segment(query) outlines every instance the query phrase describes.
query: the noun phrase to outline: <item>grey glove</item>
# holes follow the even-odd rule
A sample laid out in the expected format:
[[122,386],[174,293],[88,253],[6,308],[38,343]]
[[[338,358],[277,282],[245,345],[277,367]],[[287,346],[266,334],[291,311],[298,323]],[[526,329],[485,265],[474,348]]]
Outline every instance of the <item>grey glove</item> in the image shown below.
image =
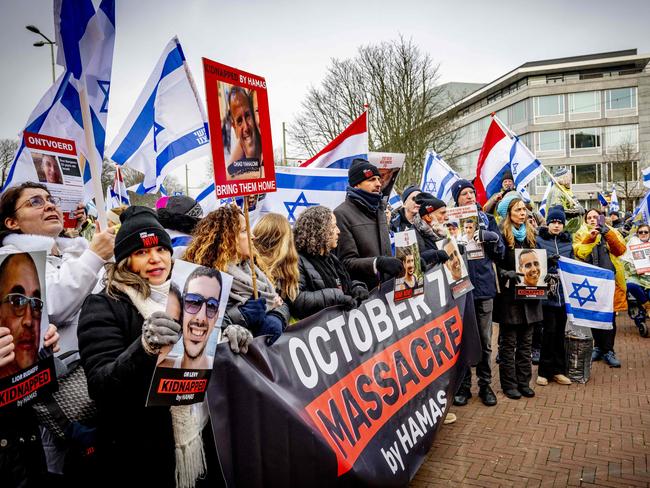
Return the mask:
[[232,352],[246,354],[248,351],[248,347],[253,340],[253,334],[246,328],[236,324],[229,324],[223,332],[223,336],[228,339],[230,348]]
[[157,355],[161,347],[175,344],[180,339],[181,326],[168,315],[165,312],[159,311],[154,313],[144,321],[142,328],[142,345],[146,352],[151,355]]

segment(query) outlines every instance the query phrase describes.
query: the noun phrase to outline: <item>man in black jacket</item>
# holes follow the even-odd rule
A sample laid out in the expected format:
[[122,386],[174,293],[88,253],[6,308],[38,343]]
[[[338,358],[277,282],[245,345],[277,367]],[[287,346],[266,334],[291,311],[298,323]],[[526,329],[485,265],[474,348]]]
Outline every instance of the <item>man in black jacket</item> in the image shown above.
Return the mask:
[[370,291],[382,282],[400,275],[403,271],[402,262],[392,256],[388,224],[381,192],[381,183],[379,171],[375,166],[363,159],[354,159],[347,174],[349,185],[346,192],[346,200],[334,210],[340,232],[337,255],[351,276],[364,282]]

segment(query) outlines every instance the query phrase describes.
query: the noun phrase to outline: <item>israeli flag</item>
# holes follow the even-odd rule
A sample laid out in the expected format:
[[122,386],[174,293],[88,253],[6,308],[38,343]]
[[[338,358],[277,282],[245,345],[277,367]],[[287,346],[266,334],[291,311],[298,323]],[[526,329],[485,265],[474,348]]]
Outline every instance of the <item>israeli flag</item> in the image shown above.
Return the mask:
[[271,212],[278,213],[285,216],[292,225],[303,211],[311,207],[319,205],[334,209],[345,200],[348,183],[348,169],[343,169],[288,167],[276,167],[276,192],[266,194],[261,211],[261,215]]
[[544,217],[546,217],[547,207],[547,201],[554,184],[551,180],[549,182],[546,189],[539,206],[539,213]]
[[609,207],[610,212],[614,212],[614,211],[618,212],[620,209],[619,202],[616,193],[616,189],[614,185],[613,184],[612,190]]
[[452,196],[451,189],[454,183],[460,179],[460,176],[444,161],[442,157],[432,150],[429,150],[426,155],[420,185],[421,190],[432,194],[447,203],[450,201]]
[[609,203],[603,195],[599,192],[598,193],[598,199],[599,203],[603,206],[608,206],[609,204]]
[[650,222],[650,191],[648,191],[639,204],[635,210],[633,216],[633,220],[637,219],[640,214],[643,222]]
[[207,119],[191,76],[179,41],[175,36],[165,48],[161,57],[145,85],[132,110],[109,149],[110,158],[118,164],[130,167],[145,174],[142,191],[149,193],[158,191],[166,176],[174,169],[187,164],[199,165],[210,161],[210,152]]
[[642,174],[643,184],[646,188],[650,188],[650,166],[646,167],[647,168],[642,169]]
[[559,261],[559,273],[563,289],[568,319],[575,325],[606,330],[613,328],[614,311],[613,311],[615,287],[615,275],[613,271],[604,269],[572,259],[561,257]]
[[539,174],[543,171],[542,164],[519,138],[515,134],[513,144],[510,151],[510,160],[509,162],[515,185],[518,190],[523,193],[527,185]]
[[390,196],[388,200],[388,203],[392,211],[396,210],[402,207],[403,203],[400,196],[394,191],[396,190],[392,190]]
[[[103,161],[115,32],[115,0],[102,0],[96,12],[91,0],[57,0],[54,4],[55,33],[58,46],[57,61],[66,70],[47,91],[30,115],[24,131],[74,140],[78,150],[86,159],[83,177],[86,202],[96,196],[91,183],[91,169],[88,160]],[[37,181],[31,154],[22,141],[14,158],[3,189],[27,181]],[[80,93],[84,89],[89,106],[95,147],[87,147],[85,135]],[[101,176],[101,166],[95,169]]]
[[107,187],[106,200],[106,208],[110,209],[118,207],[122,205],[130,206],[130,201],[127,190],[125,185],[120,167],[116,165],[115,168],[115,176],[112,184]]

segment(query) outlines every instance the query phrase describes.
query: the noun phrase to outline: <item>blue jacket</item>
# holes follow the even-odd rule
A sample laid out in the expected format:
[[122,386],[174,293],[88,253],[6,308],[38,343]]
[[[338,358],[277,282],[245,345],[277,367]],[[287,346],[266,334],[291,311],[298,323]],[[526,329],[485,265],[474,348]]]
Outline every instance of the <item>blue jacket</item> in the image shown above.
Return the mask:
[[[568,258],[574,259],[572,241],[572,237],[568,232],[564,231],[557,235],[552,235],[549,231],[547,227],[540,227],[538,231],[537,242],[538,248],[546,250],[548,266],[547,274],[558,274],[557,262],[551,264],[550,256],[559,255]],[[550,306],[557,307],[564,306],[563,290],[560,282],[558,282],[557,295],[553,296],[549,296],[549,299],[542,302],[544,306]]]
[[472,283],[474,287],[474,299],[493,299],[496,295],[496,276],[494,270],[493,262],[501,259],[505,252],[505,245],[501,233],[493,216],[484,212],[479,210],[479,219],[486,226],[487,230],[497,233],[499,237],[499,241],[495,243],[484,243],[485,258],[473,260],[468,260],[468,272]]

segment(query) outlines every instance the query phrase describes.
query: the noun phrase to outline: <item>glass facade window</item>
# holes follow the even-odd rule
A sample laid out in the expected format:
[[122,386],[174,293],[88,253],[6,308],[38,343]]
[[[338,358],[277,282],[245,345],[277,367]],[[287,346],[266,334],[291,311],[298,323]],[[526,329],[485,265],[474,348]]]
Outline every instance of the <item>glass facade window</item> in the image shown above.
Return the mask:
[[639,178],[638,165],[638,161],[623,161],[619,162],[615,162],[609,163],[609,179],[613,182],[622,182],[626,181],[633,182],[637,181]]
[[526,99],[516,103],[507,108],[508,118],[510,124],[514,125],[524,123],[527,121],[526,104]]
[[579,184],[583,184],[598,183],[601,181],[601,177],[600,164],[582,164],[573,166],[573,175],[574,183]]
[[544,131],[535,133],[535,154],[541,156],[548,158],[551,157],[562,157],[566,156],[565,141],[565,133],[562,129],[557,131]]
[[601,153],[601,128],[585,128],[583,129],[578,129],[570,131],[570,151],[571,155],[592,155]]
[[564,95],[548,95],[548,96],[533,97],[534,115],[534,123],[541,123],[564,122]]
[[590,92],[569,93],[569,120],[584,120],[601,118],[601,100],[600,91],[588,91]]
[[619,117],[635,115],[637,114],[637,87],[627,87],[608,90],[606,91],[605,99],[606,117]]
[[605,128],[605,134],[606,154],[615,154],[622,151],[629,152],[638,152],[638,124],[631,124],[627,125],[610,126]]

